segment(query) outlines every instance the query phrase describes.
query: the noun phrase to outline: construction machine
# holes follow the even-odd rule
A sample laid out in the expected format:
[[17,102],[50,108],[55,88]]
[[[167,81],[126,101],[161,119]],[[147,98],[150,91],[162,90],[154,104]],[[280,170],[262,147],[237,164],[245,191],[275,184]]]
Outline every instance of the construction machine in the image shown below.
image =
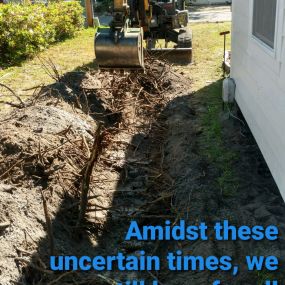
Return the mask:
[[[183,0],[178,0],[178,2],[174,0],[162,2],[154,0],[114,0],[112,16],[112,20],[109,27],[103,28],[98,28],[95,37],[95,50],[96,60],[100,68],[123,69],[144,69],[144,53],[145,51],[176,62],[182,64],[187,64],[191,62],[192,56],[192,36],[191,31],[188,25],[188,11],[183,8],[184,4]],[[170,42],[174,43],[175,46],[169,47]],[[163,43],[163,47],[158,45]]]

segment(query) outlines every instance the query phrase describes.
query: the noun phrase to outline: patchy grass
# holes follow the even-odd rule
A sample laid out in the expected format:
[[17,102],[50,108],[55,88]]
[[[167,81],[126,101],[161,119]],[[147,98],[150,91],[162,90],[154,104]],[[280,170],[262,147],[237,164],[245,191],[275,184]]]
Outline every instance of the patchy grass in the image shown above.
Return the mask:
[[[219,81],[222,77],[222,72],[221,65],[223,57],[223,37],[219,35],[219,33],[227,30],[231,30],[231,25],[230,21],[225,23],[207,23],[193,24],[191,25],[193,32],[193,51],[194,63],[189,72],[191,73],[191,77],[193,80],[191,87],[192,87],[193,91],[197,91],[209,85],[214,82]],[[227,38],[227,49],[230,49],[231,39],[229,35]]]
[[[39,57],[46,59],[51,59],[57,67],[61,73],[63,73],[77,69],[82,69],[82,67],[91,63],[94,58],[94,39],[95,29],[90,28],[80,31],[75,38],[64,41],[66,42],[55,44],[48,49],[40,53]],[[24,90],[36,86],[53,82],[52,78],[43,70],[42,65],[39,59],[36,57],[32,59],[24,61],[21,65],[8,68],[0,71],[0,82],[6,84],[18,94],[22,96],[29,96],[32,91],[26,92]]]
[[[210,162],[215,164],[220,169],[220,175],[217,179],[217,184],[224,196],[230,196],[234,193],[237,186],[237,180],[232,170],[232,161],[237,158],[237,154],[226,148],[223,138],[221,117],[222,105],[221,95],[223,74],[222,74],[223,46],[223,37],[218,33],[231,29],[231,23],[205,23],[192,25],[193,33],[193,45],[194,63],[188,74],[192,80],[192,88],[194,92],[194,99],[202,109],[201,116],[201,122],[203,129],[203,134],[200,140],[200,150],[201,154],[207,157]],[[228,35],[227,40],[227,49],[230,49],[230,38]]]

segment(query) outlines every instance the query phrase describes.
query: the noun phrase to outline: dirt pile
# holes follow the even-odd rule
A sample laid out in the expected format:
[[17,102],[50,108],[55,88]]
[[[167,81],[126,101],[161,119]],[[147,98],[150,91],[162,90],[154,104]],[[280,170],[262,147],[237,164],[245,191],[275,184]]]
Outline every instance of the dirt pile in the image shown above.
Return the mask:
[[[16,280],[24,284],[45,284],[49,281],[59,278],[48,270],[48,257],[51,253],[63,255],[109,254],[121,250],[132,251],[138,245],[118,244],[127,225],[126,220],[136,217],[146,219],[158,217],[164,211],[158,210],[161,202],[169,203],[170,193],[149,191],[149,187],[163,189],[158,181],[164,176],[159,165],[162,154],[161,148],[163,128],[157,120],[161,112],[171,97],[185,91],[185,82],[179,74],[175,74],[169,65],[162,62],[152,60],[146,64],[146,73],[75,72],[64,75],[55,84],[42,88],[33,98],[1,117],[0,134],[0,219],[1,231],[0,235],[1,249],[0,275],[1,285],[13,284]],[[85,167],[89,160],[95,133],[99,123],[102,127],[101,155],[93,171],[90,184],[86,220],[79,231],[75,226],[77,221],[80,201],[80,188]],[[98,275],[81,277],[79,272],[66,277],[66,280],[86,280],[86,284],[92,280],[103,281]],[[64,284],[65,277],[63,275],[58,284]],[[112,227],[114,234],[105,235]]]
[[31,252],[37,248],[37,242],[46,236],[46,220],[44,215],[42,195],[49,195],[49,211],[51,215],[55,214],[59,205],[67,192],[75,195],[77,191],[74,182],[78,176],[88,156],[87,147],[88,143],[92,145],[93,135],[96,128],[96,122],[79,110],[74,109],[66,103],[62,102],[56,105],[54,99],[39,101],[34,105],[18,110],[14,110],[4,118],[4,122],[0,125],[0,164],[1,182],[0,193],[1,201],[0,205],[1,219],[0,223],[6,223],[5,228],[1,228],[0,240],[1,244],[1,284],[10,284],[19,273],[16,266],[28,265],[23,260],[16,262],[19,256],[26,255],[24,251]]

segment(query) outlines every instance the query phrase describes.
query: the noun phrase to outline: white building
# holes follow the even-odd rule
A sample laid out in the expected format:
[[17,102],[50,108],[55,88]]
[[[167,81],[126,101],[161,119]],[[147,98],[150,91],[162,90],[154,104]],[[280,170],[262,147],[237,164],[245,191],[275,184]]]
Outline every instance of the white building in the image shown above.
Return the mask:
[[236,100],[261,150],[285,201],[285,39],[285,0],[234,0],[232,6],[233,19],[232,42],[231,77],[236,81]]

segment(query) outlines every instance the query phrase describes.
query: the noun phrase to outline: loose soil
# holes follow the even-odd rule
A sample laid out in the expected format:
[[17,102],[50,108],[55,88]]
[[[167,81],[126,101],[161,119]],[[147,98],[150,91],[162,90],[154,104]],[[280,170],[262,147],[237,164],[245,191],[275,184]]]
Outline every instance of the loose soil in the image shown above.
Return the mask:
[[[209,284],[218,278],[225,284],[260,284],[260,275],[249,273],[242,266],[238,276],[233,279],[231,275],[219,272],[171,272],[167,271],[123,274],[119,272],[88,273],[80,272],[54,273],[48,269],[49,255],[114,255],[120,252],[131,255],[138,255],[140,250],[163,257],[170,250],[182,250],[184,254],[208,256],[232,255],[235,263],[243,264],[244,255],[276,255],[283,260],[285,251],[285,206],[249,129],[238,121],[229,118],[222,113],[225,146],[239,153],[232,166],[239,179],[230,195],[224,195],[216,182],[220,170],[201,154],[203,131],[201,119],[206,109],[191,91],[191,81],[166,63],[148,58],[145,73],[129,72],[122,73],[97,71],[67,73],[54,84],[42,88],[33,98],[9,112],[1,115],[0,136],[0,238],[1,247],[0,270],[0,285],[22,284],[113,284],[113,280],[126,280],[130,278],[158,279],[161,284]],[[125,242],[124,237],[131,220],[136,219],[140,225],[159,224],[168,219],[174,223],[183,218],[189,224],[203,221],[210,225],[227,218],[234,225],[278,225],[281,232],[279,242],[218,242],[211,240],[204,242]],[[91,153],[95,132],[99,125],[103,126],[101,136],[99,159],[93,170],[90,184],[88,206],[85,221],[77,226],[82,178]],[[282,271],[276,276],[282,281]]]

